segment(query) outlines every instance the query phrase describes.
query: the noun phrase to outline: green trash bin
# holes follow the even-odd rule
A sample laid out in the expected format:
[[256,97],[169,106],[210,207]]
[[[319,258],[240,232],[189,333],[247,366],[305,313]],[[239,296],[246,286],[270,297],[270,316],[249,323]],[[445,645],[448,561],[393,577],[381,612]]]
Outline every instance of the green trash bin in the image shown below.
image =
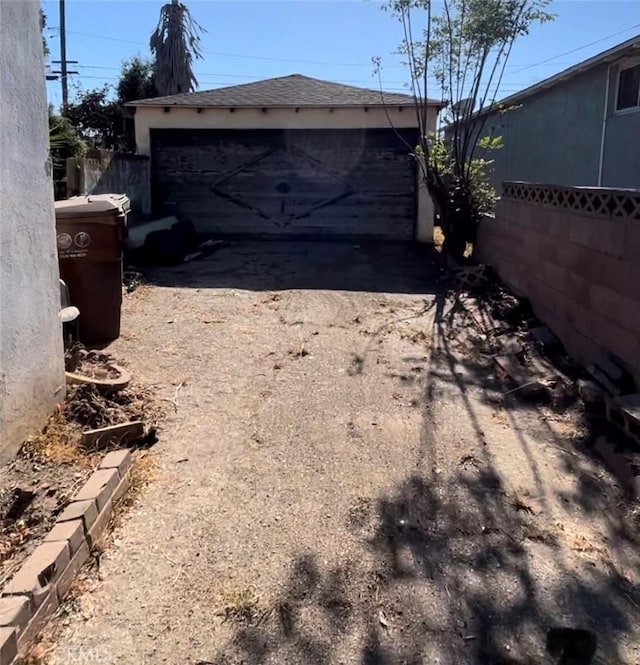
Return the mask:
[[117,338],[120,333],[122,294],[123,250],[125,243],[127,226],[128,198],[123,195],[81,196],[55,203],[57,242],[60,276],[68,287],[71,303],[79,309],[79,337],[84,344],[91,345],[109,342]]

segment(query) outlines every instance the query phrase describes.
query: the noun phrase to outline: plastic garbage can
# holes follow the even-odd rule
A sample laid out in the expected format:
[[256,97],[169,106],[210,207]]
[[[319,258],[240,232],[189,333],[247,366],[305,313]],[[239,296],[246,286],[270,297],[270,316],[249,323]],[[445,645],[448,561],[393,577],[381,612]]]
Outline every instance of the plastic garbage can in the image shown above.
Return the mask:
[[71,303],[79,309],[79,337],[84,344],[97,344],[111,341],[119,337],[122,297],[123,248],[125,244],[129,204],[127,196],[117,194],[81,196],[55,203],[57,242],[60,276],[68,287]]

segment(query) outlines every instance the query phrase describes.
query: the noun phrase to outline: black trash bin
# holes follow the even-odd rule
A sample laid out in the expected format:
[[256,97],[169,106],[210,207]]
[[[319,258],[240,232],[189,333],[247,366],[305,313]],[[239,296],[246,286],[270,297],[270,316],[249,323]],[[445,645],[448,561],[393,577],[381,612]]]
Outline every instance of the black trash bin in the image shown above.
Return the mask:
[[123,250],[126,238],[128,199],[125,195],[106,195],[73,197],[55,204],[57,241],[60,275],[68,287],[71,301],[80,311],[79,337],[82,342],[89,345],[112,341],[119,336],[122,298]]

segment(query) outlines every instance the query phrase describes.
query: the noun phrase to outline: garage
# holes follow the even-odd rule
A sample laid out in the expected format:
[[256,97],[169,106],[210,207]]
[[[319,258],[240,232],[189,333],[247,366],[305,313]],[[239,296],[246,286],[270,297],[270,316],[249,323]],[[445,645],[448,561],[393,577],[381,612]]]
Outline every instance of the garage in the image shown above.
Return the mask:
[[222,236],[249,236],[272,235],[303,237],[367,236],[400,239],[413,239],[416,213],[415,187],[416,167],[406,145],[415,145],[415,132],[406,129],[400,137],[392,130],[157,130],[152,133],[152,155],[154,207],[159,213],[174,213],[193,222],[200,231]]
[[[417,144],[418,130],[413,100],[409,95],[375,91],[294,75],[255,83],[135,102],[136,139],[139,153],[151,157],[151,209],[154,215],[172,214],[193,222],[199,233],[221,237],[364,238],[411,240],[420,236],[420,227],[432,224],[432,205],[419,181],[412,147]],[[434,125],[439,106],[434,101],[429,123]]]

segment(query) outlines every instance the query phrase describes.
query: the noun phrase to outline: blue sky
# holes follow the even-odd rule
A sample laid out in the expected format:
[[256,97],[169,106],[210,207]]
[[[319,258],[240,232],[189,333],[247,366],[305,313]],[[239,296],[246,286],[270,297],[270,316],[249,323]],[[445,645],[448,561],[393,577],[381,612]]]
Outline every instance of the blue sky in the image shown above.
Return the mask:
[[[383,87],[388,90],[406,91],[407,72],[394,52],[401,39],[401,26],[373,0],[347,0],[243,1],[185,0],[196,20],[207,30],[202,42],[204,57],[195,67],[200,90],[295,73],[367,87],[378,87],[371,63],[372,56],[381,56],[383,63]],[[554,0],[550,10],[557,15],[555,22],[537,26],[515,45],[501,89],[501,96],[509,95],[640,33],[640,3],[636,0]],[[122,60],[135,55],[148,56],[148,39],[158,20],[161,0],[67,0],[67,58],[80,61],[72,67],[81,73],[71,78],[71,85],[88,89],[116,82]],[[47,34],[52,60],[59,59],[58,0],[42,2],[48,21]],[[50,82],[47,87],[50,101],[57,107],[61,101],[60,82]]]

